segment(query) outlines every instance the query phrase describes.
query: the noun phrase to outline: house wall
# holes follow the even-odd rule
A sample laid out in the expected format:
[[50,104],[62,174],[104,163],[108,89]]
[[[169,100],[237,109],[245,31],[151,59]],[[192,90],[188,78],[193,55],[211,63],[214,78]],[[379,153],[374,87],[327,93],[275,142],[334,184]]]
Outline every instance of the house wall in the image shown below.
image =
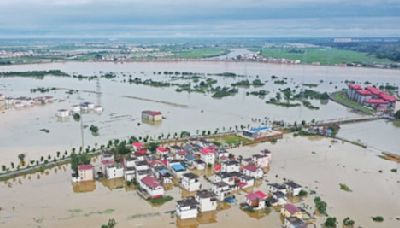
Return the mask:
[[109,179],[124,177],[124,171],[122,167],[120,168],[113,167],[109,167],[107,168],[106,169],[106,177]]
[[94,173],[93,169],[89,169],[91,170],[79,170],[78,172],[79,180],[78,180],[79,182],[88,181],[93,181],[94,179]]
[[201,185],[200,181],[199,181],[195,179],[191,179],[183,177],[182,182],[182,184],[183,188],[191,192],[194,191],[195,191],[199,190]]
[[189,207],[185,208],[181,208],[177,207],[176,211],[178,218],[183,219],[196,218],[198,213],[197,208],[190,209]]
[[198,199],[199,204],[199,208],[200,212],[204,212],[216,210],[217,205],[217,201],[211,201],[211,199],[209,198],[206,198],[202,199]]

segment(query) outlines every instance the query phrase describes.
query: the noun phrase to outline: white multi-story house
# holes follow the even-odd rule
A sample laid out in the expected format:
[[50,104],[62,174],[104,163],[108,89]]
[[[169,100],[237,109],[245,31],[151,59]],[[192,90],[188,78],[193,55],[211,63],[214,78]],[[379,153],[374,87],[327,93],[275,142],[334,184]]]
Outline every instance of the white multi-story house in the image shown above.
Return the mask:
[[275,192],[279,191],[286,195],[287,194],[287,190],[285,185],[277,183],[269,183],[268,185],[267,183],[267,188],[271,193],[275,193]]
[[224,162],[221,165],[221,172],[229,172],[227,173],[234,172],[240,172],[240,165],[238,161],[236,160],[228,160]]
[[160,183],[155,177],[151,176],[146,176],[142,178],[141,178],[139,182],[140,187],[147,192],[150,197],[153,198],[158,198],[163,196],[164,194],[164,189]]
[[73,179],[74,182],[78,182],[93,181],[94,179],[94,167],[91,165],[79,165],[78,168],[78,174],[77,179]]
[[302,189],[302,186],[292,181],[290,181],[285,183],[287,191],[288,191],[288,193],[293,195],[294,196],[298,196],[300,193]]
[[176,210],[177,217],[180,219],[187,219],[196,218],[198,213],[198,208],[197,210],[198,204],[198,203],[193,196],[189,198],[179,201],[177,201]]
[[200,149],[201,159],[202,160],[207,164],[210,165],[214,165],[215,161],[215,148],[211,147],[204,147]]
[[201,190],[197,191],[196,196],[196,200],[198,203],[198,207],[200,212],[205,212],[212,211],[216,210],[217,206],[217,199],[215,198],[215,194],[210,190],[202,189],[204,190]]
[[270,160],[269,156],[266,154],[254,154],[252,157],[253,161],[257,167],[264,168],[268,167]]
[[124,177],[124,169],[121,165],[117,164],[116,164],[112,166],[108,166],[106,169],[106,175],[107,179],[119,178]]
[[253,177],[257,179],[258,178],[262,178],[264,174],[264,173],[262,169],[257,167],[254,165],[247,165],[242,167],[242,173],[247,176]]
[[224,182],[213,183],[212,189],[213,193],[217,196],[216,197],[219,201],[223,201],[225,198],[231,194],[232,190],[230,186]]
[[182,187],[186,190],[190,192],[196,191],[200,189],[201,189],[201,183],[198,178],[198,176],[193,173],[190,172],[188,173],[183,174],[183,176],[181,181]]

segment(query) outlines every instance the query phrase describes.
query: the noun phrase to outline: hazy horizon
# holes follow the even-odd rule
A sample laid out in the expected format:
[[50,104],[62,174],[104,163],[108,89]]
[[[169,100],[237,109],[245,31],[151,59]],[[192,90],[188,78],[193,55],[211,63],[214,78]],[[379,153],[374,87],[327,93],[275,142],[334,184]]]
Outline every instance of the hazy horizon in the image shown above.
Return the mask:
[[185,38],[196,37],[208,38],[213,37],[400,37],[400,0],[357,0],[350,2],[342,0],[331,0],[327,1],[315,0],[282,0],[278,2],[270,0],[234,0],[230,1],[214,0],[197,1],[193,0],[118,0],[112,1],[97,0],[0,0],[0,38],[7,38],[72,37],[88,38],[105,37],[113,38],[148,37],[181,37]]

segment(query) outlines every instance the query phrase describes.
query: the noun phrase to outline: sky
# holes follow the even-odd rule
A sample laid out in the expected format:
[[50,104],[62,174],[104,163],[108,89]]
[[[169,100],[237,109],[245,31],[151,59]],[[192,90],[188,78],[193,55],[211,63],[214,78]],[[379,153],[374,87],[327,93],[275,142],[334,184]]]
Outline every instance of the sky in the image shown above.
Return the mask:
[[400,0],[0,0],[0,37],[6,38],[19,37],[78,37],[82,38],[101,37],[111,38],[162,37],[377,37],[400,37]]

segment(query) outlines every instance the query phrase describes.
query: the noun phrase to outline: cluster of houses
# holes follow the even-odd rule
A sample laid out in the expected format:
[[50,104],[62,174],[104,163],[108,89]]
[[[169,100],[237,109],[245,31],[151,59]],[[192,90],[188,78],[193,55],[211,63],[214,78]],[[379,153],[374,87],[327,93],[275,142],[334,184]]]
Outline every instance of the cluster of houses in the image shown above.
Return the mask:
[[50,96],[29,97],[24,96],[16,97],[7,97],[4,95],[0,94],[0,108],[15,108],[17,109],[31,107],[38,105],[44,105],[48,103],[50,103],[54,101],[54,97]]
[[[164,197],[166,186],[176,184],[182,189],[188,192],[190,196],[176,202],[176,214],[179,219],[195,219],[202,213],[216,211],[220,202],[228,202],[232,199],[236,200],[235,194],[242,190],[247,190],[246,200],[243,204],[255,211],[264,209],[270,206],[282,206],[282,212],[291,224],[303,219],[303,215],[296,214],[297,210],[292,210],[293,205],[288,204],[286,196],[289,194],[295,196],[299,195],[302,187],[294,182],[287,182],[283,184],[268,184],[268,188],[264,192],[260,190],[249,192],[248,190],[256,185],[257,180],[262,180],[268,170],[272,157],[271,152],[266,149],[245,158],[228,153],[225,149],[205,140],[189,140],[181,145],[169,146],[170,147],[158,146],[152,152],[141,142],[132,142],[132,154],[117,161],[112,153],[103,153],[96,166],[88,165],[78,165],[78,176],[74,181],[93,181],[96,175],[103,175],[106,179],[123,178],[129,182],[135,183],[138,187],[138,194],[147,199]],[[201,170],[209,169],[213,171],[213,175],[208,177],[201,177],[194,173]]]
[[70,116],[71,114],[76,113],[87,113],[89,112],[102,113],[104,109],[103,108],[101,105],[96,105],[93,103],[88,101],[84,101],[86,102],[83,102],[78,105],[73,105],[70,110],[68,109],[61,109],[57,110],[56,115],[57,117],[61,118],[65,118]]
[[358,84],[349,84],[348,87],[347,94],[348,98],[357,102],[365,106],[371,107],[376,110],[382,112],[392,112],[395,110],[396,102],[396,97],[390,95],[386,92],[372,86],[368,86],[364,88]]

